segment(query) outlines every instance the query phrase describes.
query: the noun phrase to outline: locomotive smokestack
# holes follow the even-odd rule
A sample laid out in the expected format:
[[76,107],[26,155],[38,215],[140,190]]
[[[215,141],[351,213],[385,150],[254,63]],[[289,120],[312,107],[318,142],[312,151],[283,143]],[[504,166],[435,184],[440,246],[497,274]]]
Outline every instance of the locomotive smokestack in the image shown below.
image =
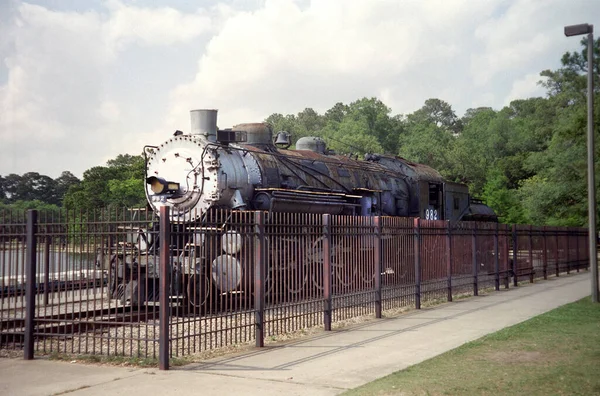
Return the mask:
[[214,109],[200,109],[196,110],[190,110],[191,122],[191,133],[204,136],[208,141],[214,142],[216,141],[217,125],[217,114],[218,110]]

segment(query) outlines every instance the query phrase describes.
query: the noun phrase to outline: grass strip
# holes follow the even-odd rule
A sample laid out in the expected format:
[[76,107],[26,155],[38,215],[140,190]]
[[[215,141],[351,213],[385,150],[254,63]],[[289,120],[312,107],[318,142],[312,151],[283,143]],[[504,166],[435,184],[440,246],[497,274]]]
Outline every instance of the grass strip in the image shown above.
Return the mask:
[[587,395],[600,394],[600,304],[593,304],[588,297],[533,318],[524,322],[489,335],[431,359],[344,393],[345,396],[368,395],[564,395]]

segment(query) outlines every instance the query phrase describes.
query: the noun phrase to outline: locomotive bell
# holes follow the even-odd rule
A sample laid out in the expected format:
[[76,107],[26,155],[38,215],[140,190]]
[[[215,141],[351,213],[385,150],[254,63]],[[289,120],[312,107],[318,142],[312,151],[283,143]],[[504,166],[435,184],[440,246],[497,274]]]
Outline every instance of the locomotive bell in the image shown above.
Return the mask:
[[291,145],[289,132],[281,131],[277,133],[276,140],[274,144],[277,146],[281,146],[283,148],[287,148]]

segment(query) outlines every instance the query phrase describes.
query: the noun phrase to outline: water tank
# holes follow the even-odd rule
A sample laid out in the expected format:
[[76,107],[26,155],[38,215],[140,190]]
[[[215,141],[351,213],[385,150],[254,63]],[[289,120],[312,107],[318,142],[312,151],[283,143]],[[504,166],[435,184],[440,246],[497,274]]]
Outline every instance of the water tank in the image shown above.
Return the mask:
[[326,149],[326,144],[321,138],[317,137],[301,137],[296,143],[296,150],[307,150],[315,152],[320,154],[324,154]]

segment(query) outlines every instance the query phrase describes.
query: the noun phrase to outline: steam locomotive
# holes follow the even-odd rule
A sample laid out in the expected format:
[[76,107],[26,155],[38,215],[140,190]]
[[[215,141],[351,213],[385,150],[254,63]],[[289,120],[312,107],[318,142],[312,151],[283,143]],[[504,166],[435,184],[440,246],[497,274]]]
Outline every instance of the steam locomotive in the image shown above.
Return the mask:
[[363,161],[336,154],[327,148],[325,142],[317,137],[303,137],[297,141],[295,150],[289,150],[289,134],[279,131],[274,140],[272,128],[267,123],[239,124],[230,129],[217,129],[217,110],[192,110],[191,115],[191,134],[185,135],[179,131],[159,146],[146,146],[147,160],[146,196],[151,207],[158,212],[162,206],[170,206],[171,220],[198,221],[209,209],[222,208],[241,210],[265,210],[276,212],[324,213],[367,216],[399,216],[456,221],[498,221],[495,213],[487,206],[471,197],[466,185],[447,181],[435,170],[426,165],[414,163],[399,157],[368,153]]
[[[429,220],[470,221],[498,221],[495,212],[481,202],[472,198],[466,185],[447,181],[437,171],[426,165],[415,163],[399,157],[370,153],[362,160],[346,155],[339,155],[327,148],[325,142],[317,137],[304,137],[299,139],[294,150],[290,149],[290,136],[285,132],[274,134],[270,125],[265,123],[238,124],[228,129],[217,128],[217,110],[191,110],[191,133],[177,131],[159,146],[145,146],[146,164],[146,196],[149,205],[157,215],[163,206],[168,206],[176,237],[169,241],[179,280],[172,294],[183,295],[189,305],[202,305],[213,291],[220,293],[239,292],[248,276],[249,266],[241,256],[248,254],[245,245],[251,244],[240,230],[243,225],[240,217],[253,211],[326,214],[357,216],[389,216],[418,217]],[[117,292],[119,284],[132,285],[123,275],[124,271],[114,269],[113,296],[135,295],[134,290]],[[144,247],[157,248],[156,234],[148,233],[144,236]],[[150,274],[156,260],[149,255],[142,266]],[[113,268],[130,266],[123,257],[121,264],[113,263]],[[225,208],[229,217],[221,215]],[[233,213],[239,217],[237,221],[231,217]]]

